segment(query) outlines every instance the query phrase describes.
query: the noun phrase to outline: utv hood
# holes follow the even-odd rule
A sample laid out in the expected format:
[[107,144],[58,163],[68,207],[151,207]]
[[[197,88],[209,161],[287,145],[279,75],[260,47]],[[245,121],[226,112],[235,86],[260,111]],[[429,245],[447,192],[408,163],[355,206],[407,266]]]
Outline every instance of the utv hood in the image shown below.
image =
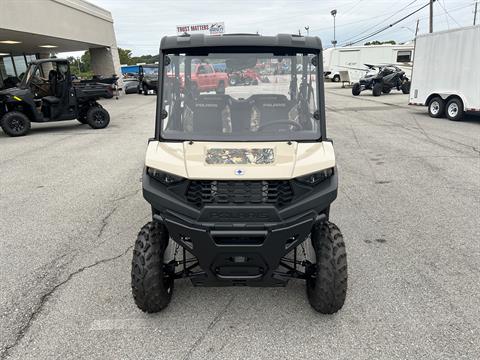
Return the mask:
[[183,142],[171,143],[152,141],[148,146],[146,157],[146,166],[176,175],[191,179],[216,180],[220,179],[229,180],[252,180],[289,179],[318,171],[335,166],[335,158],[332,144],[328,142],[299,143],[295,142],[254,142],[250,143],[214,142]]

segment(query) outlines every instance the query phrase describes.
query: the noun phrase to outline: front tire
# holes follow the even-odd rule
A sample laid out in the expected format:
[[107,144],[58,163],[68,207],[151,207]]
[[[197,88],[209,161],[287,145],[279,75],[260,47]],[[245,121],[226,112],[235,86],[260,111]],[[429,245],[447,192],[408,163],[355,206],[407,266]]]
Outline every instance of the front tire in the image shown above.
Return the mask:
[[342,308],[346,299],[347,283],[347,263],[345,246],[342,234],[336,225],[328,221],[326,221],[311,233],[311,239],[316,259],[315,264],[311,265],[313,270],[307,279],[306,284],[307,294],[310,305],[318,312],[325,314],[333,314]]
[[149,90],[146,84],[143,84],[142,89],[143,87],[143,93],[146,97],[148,94]]
[[428,112],[430,117],[435,118],[439,118],[443,117],[445,110],[445,104],[442,98],[438,96],[437,96],[430,100],[430,101],[428,105]]
[[165,251],[167,248],[169,240],[168,232],[164,226],[158,222],[154,221],[146,224],[138,234],[133,253],[131,276],[131,281],[132,293],[135,303],[142,311],[150,313],[158,312],[167,307],[171,300],[174,286],[174,278],[168,270],[168,266],[164,263]]
[[4,132],[9,136],[13,137],[17,137],[26,135],[29,131],[31,127],[30,121],[26,115],[18,111],[10,111],[4,115],[0,120],[0,125]]
[[401,89],[403,94],[408,94],[410,93],[410,89],[411,85],[410,81],[408,81],[404,82],[401,86]]
[[456,97],[453,98],[447,102],[445,110],[445,114],[448,119],[454,121],[460,121],[463,119],[464,113],[464,106],[462,100]]
[[89,126],[94,129],[101,129],[106,128],[109,124],[110,120],[110,116],[108,112],[108,111],[103,108],[98,106],[94,106],[87,111],[86,119]]
[[355,96],[359,96],[361,92],[361,87],[360,83],[354,83],[352,89],[352,95]]
[[379,82],[378,82],[373,85],[373,87],[372,92],[373,96],[377,97],[381,95],[383,88],[383,84]]
[[339,75],[335,75],[332,79],[332,82],[336,82],[334,83],[340,82],[340,77]]

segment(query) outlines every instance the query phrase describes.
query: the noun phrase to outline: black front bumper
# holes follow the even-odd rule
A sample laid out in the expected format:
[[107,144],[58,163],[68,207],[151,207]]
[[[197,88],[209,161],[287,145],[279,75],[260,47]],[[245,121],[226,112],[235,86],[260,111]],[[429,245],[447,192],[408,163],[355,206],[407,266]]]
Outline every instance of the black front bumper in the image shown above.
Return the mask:
[[193,284],[200,286],[227,286],[236,285],[259,286],[285,286],[290,277],[278,269],[282,258],[307,239],[314,225],[327,219],[324,212],[335,199],[337,194],[337,174],[312,188],[308,193],[296,199],[290,204],[281,209],[267,205],[206,205],[200,209],[196,208],[145,173],[143,179],[143,193],[145,198],[152,206],[155,219],[165,224],[172,239],[196,257],[202,271],[190,276]]

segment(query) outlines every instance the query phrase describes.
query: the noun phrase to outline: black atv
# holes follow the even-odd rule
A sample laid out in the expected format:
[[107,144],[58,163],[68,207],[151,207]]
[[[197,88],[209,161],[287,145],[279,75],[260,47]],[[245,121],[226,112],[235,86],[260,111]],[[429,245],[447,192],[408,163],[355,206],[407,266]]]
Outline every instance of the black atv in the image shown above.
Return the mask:
[[363,90],[372,90],[373,96],[379,96],[383,93],[386,94],[390,93],[393,88],[403,92],[403,94],[409,94],[410,88],[410,81],[406,76],[404,71],[394,65],[389,65],[377,66],[365,64],[369,69],[364,77],[359,80],[359,82],[355,83],[352,88],[352,94],[357,97]]
[[[77,119],[81,123],[86,124],[95,129],[101,129],[108,126],[110,119],[109,113],[96,101],[100,98],[111,98],[113,95],[111,86],[106,84],[92,83],[73,83],[68,61],[63,59],[45,59],[31,62],[26,72],[18,86],[0,91],[0,126],[6,134],[13,137],[26,135],[30,129],[32,122],[45,122],[69,120]],[[48,79],[44,75],[48,73]]]

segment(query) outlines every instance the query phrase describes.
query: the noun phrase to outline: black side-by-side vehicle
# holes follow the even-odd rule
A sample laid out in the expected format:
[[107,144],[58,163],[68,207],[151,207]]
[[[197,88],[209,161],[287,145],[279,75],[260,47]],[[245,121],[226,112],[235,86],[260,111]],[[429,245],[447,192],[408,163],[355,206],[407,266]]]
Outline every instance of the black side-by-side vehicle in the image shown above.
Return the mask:
[[45,122],[69,120],[77,119],[81,123],[90,125],[93,129],[101,129],[108,126],[110,119],[109,113],[96,101],[101,98],[111,98],[113,94],[110,86],[106,84],[73,82],[68,61],[63,59],[44,59],[31,62],[26,72],[18,86],[0,91],[0,125],[5,133],[10,136],[22,136],[27,134],[31,126],[31,122]]

